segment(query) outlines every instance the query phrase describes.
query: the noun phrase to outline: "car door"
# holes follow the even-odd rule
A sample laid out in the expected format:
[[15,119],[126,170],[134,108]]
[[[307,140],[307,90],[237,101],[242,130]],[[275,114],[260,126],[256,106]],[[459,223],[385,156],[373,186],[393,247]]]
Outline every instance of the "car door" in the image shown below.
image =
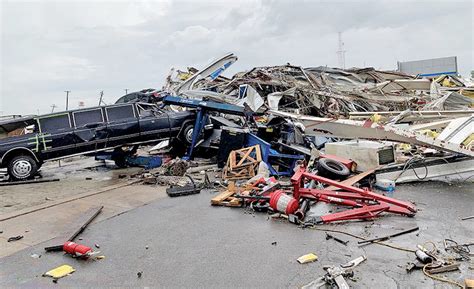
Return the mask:
[[170,137],[170,123],[168,115],[161,110],[155,105],[147,104],[135,104],[139,115],[140,137],[140,141],[150,141],[162,139]]
[[107,122],[108,137],[107,146],[110,147],[134,143],[139,141],[139,125],[137,115],[133,104],[125,104],[119,105],[109,106],[105,107]]
[[108,138],[108,132],[103,111],[100,107],[87,109],[72,112],[74,127],[74,132],[77,152],[86,152],[99,150],[105,148]]
[[38,148],[41,153],[43,159],[47,160],[48,159],[58,158],[74,154],[75,152],[75,145],[74,130],[71,121],[70,113],[66,112],[48,115],[38,117],[38,133],[35,142],[37,142]]

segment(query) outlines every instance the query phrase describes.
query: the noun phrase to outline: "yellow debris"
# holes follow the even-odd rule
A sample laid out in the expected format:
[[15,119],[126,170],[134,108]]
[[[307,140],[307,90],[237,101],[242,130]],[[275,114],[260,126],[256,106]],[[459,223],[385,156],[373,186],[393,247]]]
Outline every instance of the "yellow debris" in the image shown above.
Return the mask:
[[376,123],[380,122],[380,121],[382,118],[382,116],[378,114],[375,114],[371,116],[370,119],[372,122]]
[[72,266],[68,265],[62,265],[47,272],[42,275],[45,276],[51,277],[57,279],[61,278],[70,274],[74,272],[75,270]]
[[426,130],[420,130],[419,132],[424,135],[434,138],[436,138],[439,134],[438,132],[428,129],[424,129]]
[[317,260],[319,258],[314,253],[311,253],[304,255],[298,258],[297,261],[301,264],[303,264],[313,262]]
[[400,151],[407,152],[411,150],[412,148],[413,147],[409,144],[403,143],[399,144],[397,146]]
[[177,77],[181,80],[184,81],[186,80],[194,74],[184,72],[180,72],[182,73],[179,73]]
[[471,134],[467,139],[466,137],[466,141],[465,139],[462,144],[466,147],[469,147],[474,145],[474,134]]
[[[474,98],[474,91],[470,90],[461,89],[459,92],[461,94],[468,97],[473,98]],[[473,106],[474,104],[470,105]]]
[[454,87],[456,86],[455,83],[451,82],[451,80],[447,77],[443,80],[442,85],[442,86],[447,87]]

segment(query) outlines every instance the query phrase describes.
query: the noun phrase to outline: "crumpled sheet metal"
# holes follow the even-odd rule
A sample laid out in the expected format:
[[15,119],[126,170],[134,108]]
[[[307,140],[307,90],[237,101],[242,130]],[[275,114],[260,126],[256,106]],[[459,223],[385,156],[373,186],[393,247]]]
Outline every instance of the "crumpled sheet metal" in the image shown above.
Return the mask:
[[[416,79],[415,77],[396,72],[379,71],[372,68],[354,69],[343,69],[324,67],[313,67],[305,68],[288,64],[277,66],[256,67],[248,71],[236,73],[231,79],[221,76],[220,71],[217,77],[202,77],[206,75],[211,75],[210,71],[214,71],[229,61],[237,60],[234,55],[229,54],[209,65],[202,70],[188,70],[192,75],[185,80],[177,80],[171,81],[168,77],[166,86],[170,91],[182,93],[186,89],[198,90],[209,93],[211,97],[216,93],[227,97],[220,97],[223,102],[244,105],[244,102],[238,100],[241,87],[248,86],[255,90],[257,95],[263,99],[265,107],[274,110],[285,111],[317,116],[346,116],[351,112],[376,111],[388,111],[419,110],[428,102],[432,101],[435,93],[437,98],[445,95],[447,91],[434,91],[429,79]],[[259,99],[250,101],[253,112],[261,108]]]
[[442,151],[463,154],[469,156],[474,157],[474,151],[463,147],[458,144],[447,142],[443,140],[430,137],[409,129],[405,129],[397,126],[386,125],[384,126],[379,124],[366,121],[357,121],[345,119],[339,119],[323,118],[277,111],[271,111],[272,114],[292,119],[301,122],[305,127],[305,135],[321,135],[354,139],[369,139],[393,141],[429,147]]
[[[463,95],[459,93],[455,92],[450,92],[445,95],[438,98],[428,103],[424,106],[423,110],[462,110],[474,106],[474,99]],[[474,109],[473,112],[474,114]]]
[[209,81],[215,80],[221,73],[235,62],[238,58],[234,54],[230,53],[214,61],[207,66],[203,69],[195,73],[177,86],[173,91],[178,95],[180,91],[187,90],[192,90],[197,82],[202,79],[209,79]]
[[[223,83],[213,88],[219,92],[229,95],[234,95],[240,85],[249,84],[253,86],[262,97],[266,98],[268,107],[275,109],[275,102],[278,102],[278,110],[287,111],[296,111],[300,113],[324,116],[328,114],[339,115],[354,111],[406,109],[412,101],[413,95],[406,93],[389,94],[382,92],[369,90],[376,84],[362,82],[362,78],[353,73],[335,69],[305,69],[297,66],[285,65],[286,66],[263,67],[255,68],[245,74],[237,74],[227,83]],[[289,89],[293,89],[292,93],[286,93]],[[374,77],[372,81],[379,81]],[[201,88],[206,89],[205,85]]]

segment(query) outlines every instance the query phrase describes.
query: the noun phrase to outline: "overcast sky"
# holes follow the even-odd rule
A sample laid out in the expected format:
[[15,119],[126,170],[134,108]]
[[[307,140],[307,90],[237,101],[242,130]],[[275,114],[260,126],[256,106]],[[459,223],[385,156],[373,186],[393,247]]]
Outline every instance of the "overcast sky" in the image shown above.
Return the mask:
[[457,55],[460,73],[467,76],[473,67],[474,46],[473,39],[473,1],[283,1],[236,1],[47,1],[1,1],[1,79],[0,114],[48,113],[54,103],[59,110],[65,108],[65,90],[71,90],[70,107],[76,108],[81,100],[88,106],[97,105],[100,90],[104,90],[106,103],[111,103],[124,94],[125,87],[132,91],[150,87],[160,88],[171,67],[184,69],[188,66],[200,67],[228,52],[234,52],[240,59],[224,74],[229,75],[261,65],[278,65],[288,63],[307,67],[325,65],[337,67],[338,31],[342,31],[346,54],[346,67],[371,66],[380,69],[396,69],[396,62]]

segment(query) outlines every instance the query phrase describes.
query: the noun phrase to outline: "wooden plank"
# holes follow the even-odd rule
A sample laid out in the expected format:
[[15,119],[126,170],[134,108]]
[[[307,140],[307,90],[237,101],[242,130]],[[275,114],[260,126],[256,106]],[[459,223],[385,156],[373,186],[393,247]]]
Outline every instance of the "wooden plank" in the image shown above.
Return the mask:
[[248,166],[238,170],[234,170],[234,171],[227,169],[229,168],[224,168],[224,174],[223,178],[226,179],[230,180],[243,179],[250,178],[254,176],[255,174],[255,166]]
[[231,198],[231,199],[228,204],[227,206],[236,207],[240,207],[242,205],[241,200],[242,199],[235,198]]
[[243,154],[242,158],[241,159],[237,165],[238,166],[242,166],[244,162],[249,156],[251,153],[253,149],[252,148],[254,147],[252,147],[248,149],[244,154],[240,152],[237,153],[242,154]]
[[[374,173],[375,169],[371,169],[357,175],[355,175],[339,183],[346,185],[352,185],[356,183],[369,175],[373,173]],[[331,190],[335,191],[336,190],[340,190],[340,188],[334,186],[330,186],[325,189],[327,190]]]
[[232,181],[228,183],[227,190],[233,192],[235,192],[237,187],[236,188],[235,182]]
[[211,199],[211,205],[219,205],[228,198],[232,196],[235,193],[232,191],[228,191],[228,190],[219,194]]
[[231,151],[231,153],[229,155],[229,165],[230,169],[234,168],[236,165],[236,153],[235,151]]
[[256,145],[256,160],[257,162],[261,162],[262,160],[261,152],[261,148],[260,145]]
[[[258,157],[258,145],[256,145],[251,147],[246,148],[236,151],[236,153],[240,156],[244,155],[243,156],[243,157],[239,162],[238,164],[232,167],[231,168],[231,169],[235,169],[246,166],[254,164],[259,161],[250,156],[251,153],[255,151],[255,152]],[[247,150],[248,151],[243,151],[243,150]]]

